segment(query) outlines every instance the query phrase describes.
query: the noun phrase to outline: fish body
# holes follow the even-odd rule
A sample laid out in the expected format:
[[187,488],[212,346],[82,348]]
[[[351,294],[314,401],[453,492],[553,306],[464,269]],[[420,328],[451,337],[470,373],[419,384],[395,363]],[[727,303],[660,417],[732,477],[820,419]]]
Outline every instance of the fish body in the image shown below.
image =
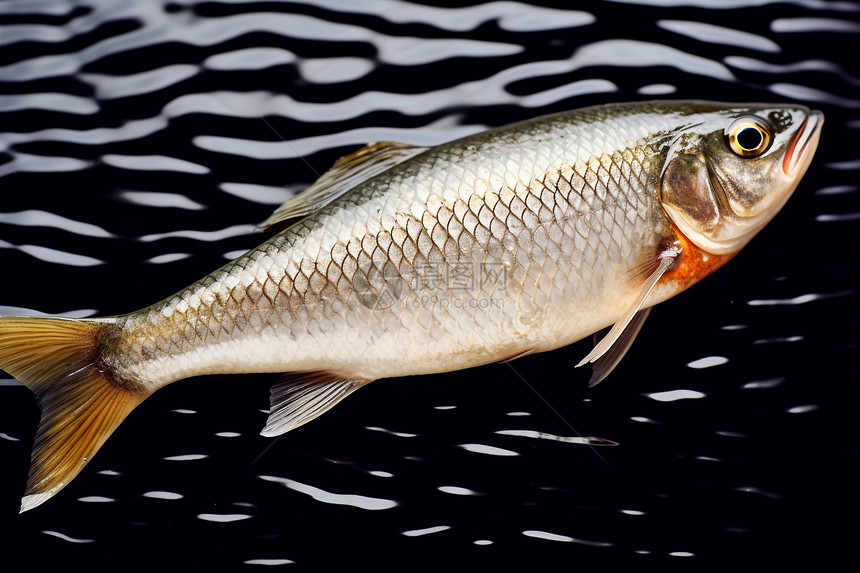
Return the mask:
[[187,377],[211,373],[290,372],[295,374],[272,387],[272,410],[263,435],[278,435],[315,417],[361,386],[379,378],[451,371],[557,348],[614,325],[583,363],[595,362],[595,384],[619,361],[652,306],[671,297],[720,267],[749,241],[785,203],[808,166],[819,137],[823,116],[802,106],[697,102],[652,102],[594,107],[540,118],[428,148],[389,143],[371,145],[339,161],[309,189],[280,208],[266,224],[289,224],[256,248],[160,303],[124,316],[86,320],[0,317],[0,366],[37,391],[43,412],[22,511],[42,503],[72,479],[131,409],[160,387]]

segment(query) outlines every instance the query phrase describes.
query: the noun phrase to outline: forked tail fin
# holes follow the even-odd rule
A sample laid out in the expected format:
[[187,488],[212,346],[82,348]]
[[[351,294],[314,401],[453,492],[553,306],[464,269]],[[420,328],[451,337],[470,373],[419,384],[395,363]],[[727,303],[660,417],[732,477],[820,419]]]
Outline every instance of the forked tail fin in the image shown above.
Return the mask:
[[76,476],[128,414],[150,394],[145,391],[135,391],[116,382],[101,359],[99,341],[102,330],[112,324],[109,320],[82,320],[35,317],[0,317],[0,368],[16,378],[36,393],[42,413],[32,452],[30,472],[25,495],[22,500],[21,512],[34,508],[53,496]]

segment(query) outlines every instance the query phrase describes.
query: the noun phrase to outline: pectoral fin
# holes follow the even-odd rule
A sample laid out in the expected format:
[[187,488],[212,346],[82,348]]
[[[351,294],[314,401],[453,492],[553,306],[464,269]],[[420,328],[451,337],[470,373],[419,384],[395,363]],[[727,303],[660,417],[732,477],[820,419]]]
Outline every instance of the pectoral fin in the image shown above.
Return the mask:
[[261,435],[271,437],[282,434],[312,420],[330,409],[357,389],[370,382],[366,380],[345,380],[327,372],[308,372],[276,383],[272,386],[270,401],[270,414]]
[[304,217],[317,211],[358,185],[402,162],[425,151],[427,148],[392,142],[379,142],[364,147],[340,159],[315,182],[301,193],[287,200],[266,220],[259,225],[263,229],[288,220]]
[[[659,254],[657,266],[640,286],[638,294],[631,305],[603,338],[596,344],[592,350],[576,367],[597,362],[617,344],[619,346],[605,360],[595,366],[595,371],[589,384],[593,386],[600,382],[615,367],[626,352],[647,317],[647,311],[641,316],[637,316],[641,311],[645,311],[642,306],[660,279],[672,265],[681,253],[681,249],[673,245]],[[629,326],[631,333],[625,333]]]
[[[595,360],[592,367],[593,371],[588,386],[594,387],[607,377],[614,369],[628,351],[651,311],[651,307],[638,311],[617,339],[606,352]],[[595,346],[600,342],[611,329],[606,329],[595,335]]]

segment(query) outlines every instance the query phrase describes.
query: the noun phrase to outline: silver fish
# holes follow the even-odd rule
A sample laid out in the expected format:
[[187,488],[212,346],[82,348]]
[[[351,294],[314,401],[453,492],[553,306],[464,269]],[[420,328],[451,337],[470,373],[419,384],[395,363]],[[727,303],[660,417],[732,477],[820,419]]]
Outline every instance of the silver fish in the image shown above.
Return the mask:
[[607,105],[547,116],[428,148],[392,143],[375,143],[342,159],[308,189],[279,208],[263,226],[285,227],[254,249],[163,301],[125,316],[82,320],[0,316],[0,366],[36,392],[42,412],[21,512],[45,502],[73,479],[130,411],[156,390],[179,379],[210,373],[288,372],[272,389],[270,414],[262,435],[275,436],[315,418],[361,386],[380,378],[451,371],[558,348],[605,329],[605,335],[581,364],[595,363],[591,384],[601,381],[622,357],[652,306],[667,299],[719,268],[764,227],[788,199],[811,162],[823,122],[822,113],[797,105],[681,101]]

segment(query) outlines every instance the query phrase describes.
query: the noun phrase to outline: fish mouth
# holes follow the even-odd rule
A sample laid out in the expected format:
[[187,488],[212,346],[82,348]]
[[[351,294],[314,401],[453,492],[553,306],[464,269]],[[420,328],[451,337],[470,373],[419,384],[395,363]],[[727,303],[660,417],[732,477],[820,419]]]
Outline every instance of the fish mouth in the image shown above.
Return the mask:
[[799,166],[805,165],[811,157],[812,152],[817,146],[822,126],[824,122],[824,117],[822,112],[813,109],[809,114],[788,146],[783,161],[783,171],[785,175],[790,176],[796,172]]

